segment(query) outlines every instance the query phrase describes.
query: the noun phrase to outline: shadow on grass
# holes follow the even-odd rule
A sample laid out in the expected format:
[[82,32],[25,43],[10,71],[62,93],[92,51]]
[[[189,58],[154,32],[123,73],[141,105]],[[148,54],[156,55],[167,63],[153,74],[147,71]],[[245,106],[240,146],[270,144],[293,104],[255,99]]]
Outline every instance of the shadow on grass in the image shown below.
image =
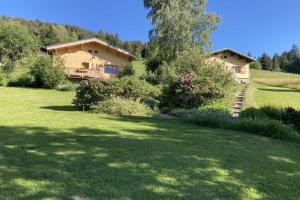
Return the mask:
[[287,92],[292,93],[290,92],[295,93],[300,93],[300,90],[294,89],[283,89],[277,88],[279,89],[274,89],[260,88],[259,86],[258,90],[264,91],[275,92]]
[[286,147],[281,142],[268,139],[241,135],[233,132],[225,133],[211,129],[199,129],[195,126],[174,126],[178,121],[169,120],[167,124],[158,119],[152,119],[140,117],[113,117],[113,120],[135,124],[150,124],[152,128],[136,129],[132,126],[127,126],[119,131],[107,131],[85,127],[74,129],[62,130],[43,127],[0,127],[0,199],[71,199],[76,196],[88,199],[207,199],[241,199],[259,197],[275,197],[279,199],[292,199],[300,195],[299,190],[299,160],[296,149],[293,153],[284,148],[290,148],[295,149],[300,147],[293,144]]
[[40,108],[50,110],[57,111],[77,111],[79,110],[75,108],[75,107],[71,105],[67,105],[65,106],[51,106],[42,107]]

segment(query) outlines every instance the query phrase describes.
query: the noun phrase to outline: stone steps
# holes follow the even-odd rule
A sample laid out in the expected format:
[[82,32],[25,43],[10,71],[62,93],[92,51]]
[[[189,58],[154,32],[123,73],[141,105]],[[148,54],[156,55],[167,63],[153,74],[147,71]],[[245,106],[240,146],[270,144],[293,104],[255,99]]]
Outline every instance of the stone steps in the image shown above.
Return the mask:
[[235,117],[240,117],[240,113],[241,113],[244,102],[247,89],[248,86],[245,86],[245,87],[238,96],[237,96],[235,101],[232,107],[232,116]]

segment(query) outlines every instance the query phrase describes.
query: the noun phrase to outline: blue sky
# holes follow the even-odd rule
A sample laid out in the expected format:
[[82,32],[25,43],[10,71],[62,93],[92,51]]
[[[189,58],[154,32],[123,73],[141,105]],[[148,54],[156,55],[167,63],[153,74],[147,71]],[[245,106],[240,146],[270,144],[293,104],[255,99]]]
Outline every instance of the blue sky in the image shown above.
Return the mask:
[[[213,48],[218,49],[229,47],[245,53],[250,52],[254,55],[257,56],[264,52],[271,54],[289,49],[295,43],[300,45],[300,0],[287,0],[283,1],[277,0],[209,0],[208,11],[213,11],[223,18],[219,27],[212,36]],[[151,26],[146,17],[148,12],[143,6],[143,0],[71,0],[53,0],[49,1],[35,0],[0,0],[0,15],[4,15],[14,17],[20,17],[28,19],[39,19],[43,21],[77,25],[92,31],[97,31],[101,29],[107,32],[116,33],[124,40],[138,40],[147,41],[148,37],[148,31]]]

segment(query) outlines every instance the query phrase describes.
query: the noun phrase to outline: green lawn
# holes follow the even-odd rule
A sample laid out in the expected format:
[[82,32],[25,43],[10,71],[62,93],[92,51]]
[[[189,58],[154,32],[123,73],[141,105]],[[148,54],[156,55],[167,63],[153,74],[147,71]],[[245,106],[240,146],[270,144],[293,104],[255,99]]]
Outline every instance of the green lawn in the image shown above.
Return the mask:
[[132,64],[135,70],[136,76],[137,76],[139,77],[145,73],[146,67],[143,60],[139,60],[141,61],[132,61]]
[[251,70],[251,82],[246,99],[246,107],[254,106],[255,107],[259,107],[269,105],[280,107],[285,107],[290,106],[300,110],[300,89],[293,89],[300,87],[300,76],[298,75],[286,73],[278,72],[273,72],[257,70]]
[[156,119],[136,117],[121,117],[80,112],[73,109],[70,103],[74,95],[73,92],[61,92],[49,90],[40,90],[13,88],[0,88],[0,199],[11,200],[72,199],[77,196],[87,200],[112,199],[118,200],[149,199],[185,199],[189,200],[198,199],[216,199],[299,199],[300,193],[300,144],[287,142],[233,131],[202,128],[170,119]]

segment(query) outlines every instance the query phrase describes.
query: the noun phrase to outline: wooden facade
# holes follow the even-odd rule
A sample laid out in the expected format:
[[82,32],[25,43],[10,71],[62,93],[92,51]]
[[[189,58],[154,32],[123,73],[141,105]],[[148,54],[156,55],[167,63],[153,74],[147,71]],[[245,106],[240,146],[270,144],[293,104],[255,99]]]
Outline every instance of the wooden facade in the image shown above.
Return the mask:
[[66,73],[70,79],[83,79],[96,78],[101,76],[105,78],[109,78],[115,75],[115,73],[127,64],[128,64],[133,60],[134,56],[124,50],[114,47],[102,41],[95,38],[90,39],[62,44],[53,45],[46,47],[48,53],[54,56],[58,56],[64,60],[66,68]]
[[222,49],[222,50],[210,53],[207,57],[208,60],[215,61],[223,64],[226,70],[232,72],[233,76],[236,82],[248,84],[250,81],[250,63],[254,62],[256,60],[255,59],[231,49]]

